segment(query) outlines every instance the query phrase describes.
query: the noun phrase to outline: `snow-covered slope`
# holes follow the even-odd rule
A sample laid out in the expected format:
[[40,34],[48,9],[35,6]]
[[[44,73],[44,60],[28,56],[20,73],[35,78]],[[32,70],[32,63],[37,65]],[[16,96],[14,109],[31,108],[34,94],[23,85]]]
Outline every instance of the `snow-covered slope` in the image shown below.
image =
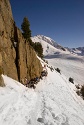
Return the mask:
[[45,58],[48,62],[49,64],[56,68],[59,68],[60,69],[62,74],[64,74],[67,78],[68,80],[71,76],[74,80],[74,83],[77,84],[84,84],[84,58],[79,56],[68,54],[61,54],[63,55],[59,54],[61,55],[54,55],[46,56]]
[[46,42],[55,47],[62,47],[60,45],[55,42],[55,41],[48,37],[43,35],[39,35],[32,37],[32,41],[34,42],[38,42],[36,41],[41,42],[41,40]]
[[30,116],[31,116],[33,112],[32,111],[35,107],[35,106],[37,95],[34,91],[35,90],[32,90],[28,89],[18,82],[6,76],[3,76],[4,81],[6,85],[6,87],[2,88],[0,86],[0,125],[27,125],[28,121],[29,123]]
[[[0,87],[0,125],[84,125],[84,101],[81,97],[77,95],[75,89],[76,89],[74,84],[70,83],[68,80],[69,77],[73,77],[75,81],[75,85],[76,83],[83,84],[84,82],[84,59],[83,57],[72,54],[68,51],[64,51],[55,47],[48,43],[44,42],[44,47],[46,46],[48,49],[47,45],[49,46],[49,50],[48,52],[44,51],[45,57],[48,61],[50,65],[57,68],[57,67],[61,69],[61,74],[60,74],[54,70],[53,73],[47,66],[48,76],[43,78],[37,85],[35,90],[27,88],[18,82],[6,76],[2,75],[3,78],[6,85],[4,88]],[[44,65],[44,61],[40,60],[42,64],[43,65]]]
[[62,52],[62,54],[64,50],[65,52],[63,53],[67,53],[67,52],[73,55],[75,55],[84,56],[84,47],[72,48],[64,47],[60,45],[49,37],[42,35],[38,35],[30,38],[33,40],[31,41],[36,42],[40,42],[42,44],[44,51],[44,55],[52,54],[53,52],[53,54],[57,52]]
[[[50,55],[58,52],[59,53],[61,52],[66,53],[63,51],[67,50],[65,49],[60,45],[55,42],[55,41],[48,37],[42,35],[38,35],[36,36],[35,36],[31,38],[33,42],[40,42],[42,44],[43,50],[43,54],[46,55]],[[69,53],[70,53],[70,52],[69,51]]]
[[[52,44],[50,43],[54,43],[52,39],[48,37],[40,35],[38,35],[34,37],[33,36],[32,41],[37,42],[41,42],[41,43],[43,47],[44,58],[49,61],[47,62],[54,67],[58,68],[62,71],[60,72],[63,73],[67,78],[68,80],[70,76],[71,77],[74,79],[75,84],[84,84],[84,59],[83,52],[84,48],[71,49],[67,48],[66,49],[64,48],[66,51],[63,51],[63,47],[59,48],[58,48]],[[80,56],[81,54],[81,50],[82,52],[82,56]],[[57,42],[56,45],[58,45]]]
[[4,81],[6,85],[6,87],[4,88],[0,88],[0,125],[84,125],[84,101],[80,98],[82,97],[77,96],[76,92],[73,90],[75,90],[75,86],[73,84],[69,83],[67,79],[62,75],[61,75],[55,71],[51,72],[49,68],[47,68],[48,72],[48,76],[43,78],[43,80],[40,80],[40,81],[35,90],[27,88],[22,85],[18,82],[6,76],[3,76]]

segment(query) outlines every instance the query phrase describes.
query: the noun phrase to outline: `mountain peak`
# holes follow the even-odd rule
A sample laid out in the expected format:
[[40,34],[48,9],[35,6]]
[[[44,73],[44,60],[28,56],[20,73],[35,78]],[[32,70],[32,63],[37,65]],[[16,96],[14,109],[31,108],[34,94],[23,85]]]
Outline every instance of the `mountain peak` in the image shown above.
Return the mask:
[[33,42],[40,42],[42,45],[43,49],[43,53],[44,55],[48,55],[53,54],[60,51],[66,51],[66,49],[60,45],[52,39],[49,37],[42,35],[37,35],[31,38]]
[[59,44],[55,41],[49,37],[42,35],[37,35],[31,38],[33,42],[40,42],[42,45],[44,51],[43,54],[46,55],[55,54],[59,52],[63,53],[67,53],[65,54],[69,53],[73,54],[74,56],[74,54],[80,56],[84,56],[84,47],[72,48],[64,47]]

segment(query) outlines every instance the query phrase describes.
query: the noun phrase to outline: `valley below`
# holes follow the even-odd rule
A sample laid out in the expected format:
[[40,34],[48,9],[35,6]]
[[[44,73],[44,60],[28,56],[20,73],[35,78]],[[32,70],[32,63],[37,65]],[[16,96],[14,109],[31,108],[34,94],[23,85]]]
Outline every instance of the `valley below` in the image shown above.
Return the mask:
[[68,54],[67,56],[67,54],[57,55],[54,54],[54,55],[45,56],[45,58],[48,62],[48,63],[54,67],[55,68],[59,68],[60,69],[62,74],[66,76],[66,77],[68,80],[70,76],[71,77],[74,79],[75,84],[77,84],[84,85],[84,58],[81,56],[76,56]]

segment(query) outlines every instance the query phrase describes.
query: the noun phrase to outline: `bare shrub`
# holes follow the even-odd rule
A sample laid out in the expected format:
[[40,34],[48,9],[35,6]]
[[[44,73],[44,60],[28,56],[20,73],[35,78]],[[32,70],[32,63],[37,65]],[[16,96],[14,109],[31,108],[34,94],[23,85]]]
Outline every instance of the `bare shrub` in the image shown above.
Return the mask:
[[55,70],[59,73],[60,73],[60,69],[59,68],[55,68]]
[[84,85],[83,85],[80,90],[80,92],[84,100]]
[[76,92],[79,97],[80,95],[80,91],[78,89]]
[[75,85],[77,89],[80,89],[80,85],[78,84],[79,85]]
[[70,82],[74,84],[74,79],[70,77],[69,80]]

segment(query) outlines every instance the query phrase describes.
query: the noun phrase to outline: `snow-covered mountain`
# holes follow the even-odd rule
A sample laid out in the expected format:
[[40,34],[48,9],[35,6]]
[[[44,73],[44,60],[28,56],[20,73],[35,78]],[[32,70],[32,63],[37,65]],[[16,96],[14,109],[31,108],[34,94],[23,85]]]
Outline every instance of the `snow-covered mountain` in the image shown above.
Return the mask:
[[38,35],[33,37],[32,36],[32,41],[37,42],[37,41],[41,42],[41,40],[46,42],[53,46],[59,47],[61,45],[58,45],[55,41],[50,38],[43,35]]
[[80,47],[76,48],[72,48],[71,50],[74,54],[75,53],[80,56],[84,56],[84,47]]
[[66,51],[66,49],[60,45],[55,42],[55,41],[48,37],[42,35],[38,35],[36,36],[35,36],[31,38],[33,42],[40,42],[42,44],[43,50],[43,54],[45,55],[49,55],[59,52],[63,51],[61,52]]
[[[80,56],[81,54],[82,53],[83,53],[84,48],[71,49],[67,48],[61,49],[63,48],[62,46],[60,47],[57,46],[61,46],[55,42],[50,38],[42,35],[38,35],[33,37],[32,36],[32,41],[35,42],[40,42],[42,44],[44,57],[48,62],[48,63],[54,67],[56,67],[60,68],[61,72],[67,77],[67,80],[70,76],[71,77],[74,79],[76,85],[77,84],[84,84],[84,56]],[[57,45],[54,45],[55,44]]]
[[44,52],[44,55],[46,55],[54,53],[66,51],[63,53],[68,53],[66,52],[73,54],[81,56],[84,56],[84,47],[72,48],[64,47],[60,45],[49,37],[47,37],[43,35],[39,35],[35,36],[31,38],[33,42],[40,42],[42,44]]
[[[76,94],[75,89],[76,91],[75,85],[69,82],[66,77],[62,74],[60,74],[54,70],[53,73],[47,66],[48,76],[43,78],[43,80],[40,80],[39,84],[36,85],[36,90],[30,89],[22,85],[18,82],[6,76],[2,75],[3,78],[5,83],[6,87],[2,88],[0,88],[0,125],[84,125],[84,102],[81,97]],[[42,65],[46,64],[41,60]]]

